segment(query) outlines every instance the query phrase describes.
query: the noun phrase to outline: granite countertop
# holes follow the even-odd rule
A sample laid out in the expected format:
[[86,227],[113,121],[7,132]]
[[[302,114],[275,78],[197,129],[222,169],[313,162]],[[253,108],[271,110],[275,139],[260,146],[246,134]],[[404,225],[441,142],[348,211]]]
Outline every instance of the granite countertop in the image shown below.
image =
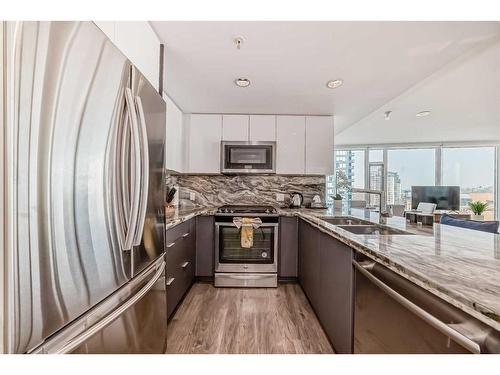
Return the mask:
[[186,221],[196,216],[205,215],[214,215],[218,207],[196,207],[180,208],[176,207],[171,211],[166,212],[165,218],[166,230],[170,229],[181,223]]
[[[411,232],[415,235],[356,235],[322,220],[322,216],[352,216],[378,223],[378,213],[362,209],[352,209],[341,213],[328,209],[289,209],[279,208],[278,213],[283,216],[298,216],[321,230],[434,294],[496,329],[500,332],[500,235],[487,233],[437,224],[432,227],[410,224],[402,217],[387,218],[387,226]],[[167,229],[198,215],[213,215],[218,207],[201,207],[176,211],[167,221]]]

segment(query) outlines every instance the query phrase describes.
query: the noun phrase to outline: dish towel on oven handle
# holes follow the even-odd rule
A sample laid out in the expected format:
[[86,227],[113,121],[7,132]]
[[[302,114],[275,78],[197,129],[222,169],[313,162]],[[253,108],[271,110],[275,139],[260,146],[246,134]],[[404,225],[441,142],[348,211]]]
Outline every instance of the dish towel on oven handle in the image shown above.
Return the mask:
[[240,217],[234,217],[233,222],[239,230],[241,227],[240,234],[240,242],[242,248],[251,248],[253,245],[253,237],[254,229],[258,228],[262,225],[262,221],[260,218]]

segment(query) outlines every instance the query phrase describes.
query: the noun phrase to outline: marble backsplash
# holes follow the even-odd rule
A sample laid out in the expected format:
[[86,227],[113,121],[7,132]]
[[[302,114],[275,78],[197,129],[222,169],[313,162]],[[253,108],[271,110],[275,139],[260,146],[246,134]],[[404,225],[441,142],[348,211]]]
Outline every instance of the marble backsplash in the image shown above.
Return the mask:
[[[325,199],[325,176],[294,176],[272,175],[237,175],[233,176],[221,175],[169,175],[167,179],[167,185],[178,185],[181,204],[189,198],[190,193],[195,193],[194,204],[209,206],[229,204],[266,205],[271,205],[284,207],[289,205],[289,192],[299,192],[303,194],[306,207],[310,203],[314,195],[319,195],[323,203]],[[279,203],[276,199],[276,193],[285,193],[285,201]]]

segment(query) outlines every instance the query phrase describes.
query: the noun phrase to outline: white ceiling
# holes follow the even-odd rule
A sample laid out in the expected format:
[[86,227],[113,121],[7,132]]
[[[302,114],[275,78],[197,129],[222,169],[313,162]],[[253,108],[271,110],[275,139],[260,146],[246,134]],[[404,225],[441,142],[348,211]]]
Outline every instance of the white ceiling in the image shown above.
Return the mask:
[[[500,140],[500,36],[496,42],[475,49],[457,59],[421,82],[338,134],[335,140],[338,145],[422,142],[449,142],[482,141],[494,142]],[[416,117],[416,113],[421,111],[432,111],[428,117]],[[392,111],[390,118],[386,120],[384,115],[385,111]]]
[[[494,22],[273,22],[259,21],[251,22],[158,21],[151,24],[165,45],[165,90],[185,113],[258,113],[281,114],[334,114],[336,133],[357,122],[469,50],[491,42],[500,32],[500,23]],[[345,84],[340,88],[331,91],[325,87],[326,80],[342,78]],[[252,80],[249,88],[237,88],[232,81],[240,76]],[[241,50],[236,49],[232,39],[241,35],[245,40]]]

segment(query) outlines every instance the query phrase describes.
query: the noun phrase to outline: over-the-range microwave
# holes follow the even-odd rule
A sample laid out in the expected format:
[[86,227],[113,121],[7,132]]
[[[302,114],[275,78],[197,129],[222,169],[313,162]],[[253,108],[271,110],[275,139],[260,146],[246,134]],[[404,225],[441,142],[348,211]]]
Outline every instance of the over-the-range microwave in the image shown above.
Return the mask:
[[258,141],[260,142],[234,141],[221,141],[221,173],[228,174],[261,173],[259,174],[272,174],[276,172],[275,154],[276,142]]

